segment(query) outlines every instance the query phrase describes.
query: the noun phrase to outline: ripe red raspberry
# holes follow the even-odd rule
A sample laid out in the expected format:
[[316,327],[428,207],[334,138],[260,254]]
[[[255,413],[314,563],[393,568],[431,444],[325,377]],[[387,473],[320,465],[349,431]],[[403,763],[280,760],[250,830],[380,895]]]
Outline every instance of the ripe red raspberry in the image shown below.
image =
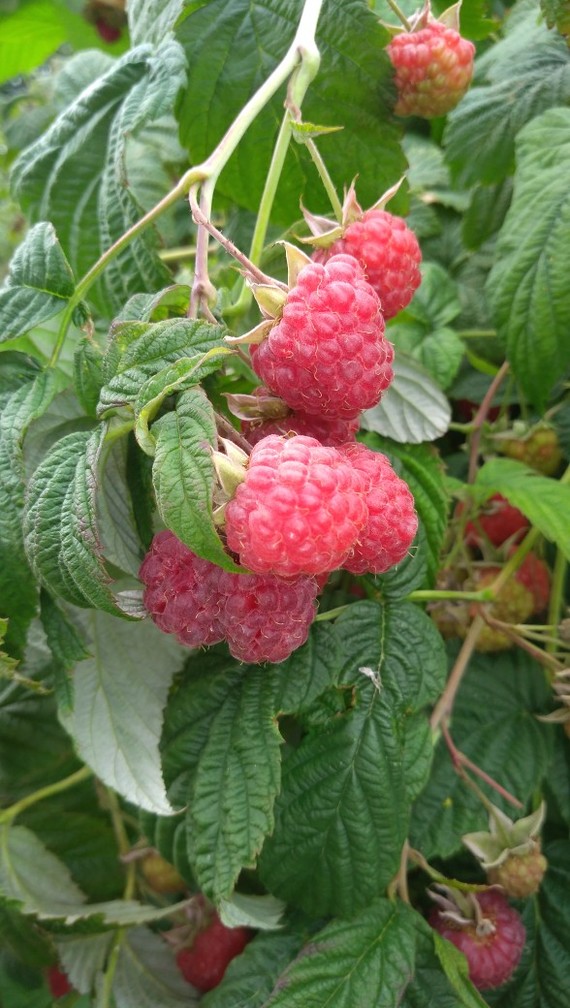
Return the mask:
[[157,534],[138,574],[146,586],[143,601],[154,622],[165,632],[175,634],[178,641],[185,646],[195,647],[226,640],[232,657],[251,663],[282,661],[305,642],[316,613],[317,583],[313,577],[280,578],[268,573],[260,575],[234,574],[196,556],[168,530]]
[[[534,603],[532,615],[537,615],[545,611],[548,605],[550,597],[550,572],[544,561],[531,551],[523,560],[515,575],[516,580],[521,584],[531,593]],[[516,551],[516,545],[509,552],[509,556]]]
[[258,573],[272,572],[283,577],[291,577],[300,574],[318,575],[341,567],[368,518],[368,509],[365,502],[366,484],[363,477],[338,449],[323,446],[313,438],[295,436],[289,439],[271,435],[253,447],[245,478],[226,507],[226,535],[229,548],[238,555],[243,565]]
[[368,521],[361,531],[351,554],[343,566],[354,574],[367,572],[379,574],[400,562],[406,555],[417,531],[418,521],[414,505],[414,499],[407,485],[394,471],[388,459],[383,455],[373,451],[361,444],[346,445],[341,452],[364,478],[367,486],[366,501],[369,512]]
[[308,436],[317,440],[323,445],[331,447],[338,447],[354,440],[356,432],[359,427],[359,416],[352,419],[340,418],[333,418],[311,415],[299,412],[291,412],[286,418],[257,422],[242,421],[242,432],[252,446],[271,434],[285,436],[291,433],[297,435]]
[[465,954],[468,963],[470,980],[478,989],[483,990],[499,987],[509,979],[519,963],[526,939],[526,932],[520,916],[509,904],[500,892],[492,890],[477,894],[477,900],[483,915],[483,920],[477,925],[475,921],[463,924],[445,918],[439,909],[434,909],[429,918],[430,925]]
[[366,279],[361,266],[353,256],[332,256],[325,264],[311,262],[300,270],[296,284],[289,292],[279,320],[260,344],[251,348],[253,367],[268,388],[283,399],[292,409],[319,416],[353,419],[360,411],[376,405],[392,380],[393,347],[384,337],[385,325],[378,296]]
[[190,647],[195,647],[216,643],[224,639],[224,628],[220,619],[220,600],[218,586],[221,569],[191,552],[172,532],[165,530],[156,535],[139,571],[139,577],[147,587],[142,598],[145,607],[158,627],[165,632],[175,634],[180,643]]
[[391,318],[408,305],[421,282],[419,267],[421,260],[421,252],[416,236],[403,219],[384,210],[372,208],[363,213],[362,217],[347,226],[343,236],[326,249],[317,249],[312,256],[314,260],[322,263],[327,261],[331,256],[342,253],[353,255],[363,267],[367,279],[380,298],[382,313],[385,319]]
[[57,966],[50,966],[46,972],[46,977],[49,989],[53,998],[56,999],[62,998],[73,990],[66,974]]
[[220,590],[223,596],[223,622],[230,653],[236,658],[248,663],[279,662],[284,660],[307,640],[310,627],[316,615],[315,601],[319,588],[315,578],[301,576],[290,579],[279,578],[272,574],[252,575],[236,575],[223,571],[220,580]]
[[425,26],[410,32],[403,32],[395,36],[387,47],[387,51],[395,70],[395,81],[398,97],[395,109],[396,114],[402,116],[418,116],[429,118],[444,115],[454,108],[468,88],[472,77],[475,48],[471,42],[461,37],[459,33],[432,19]]
[[[494,494],[485,505],[482,511],[472,522],[468,522],[465,529],[465,542],[471,546],[481,546],[487,539],[494,546],[500,546],[508,539],[519,543],[530,526],[528,519],[516,508],[512,505],[500,494]],[[460,514],[464,506],[460,503],[456,510],[456,514]]]
[[499,865],[488,870],[487,875],[489,883],[502,886],[507,895],[515,899],[523,899],[535,894],[539,889],[548,865],[547,861],[537,844],[535,849],[525,854],[511,854]]
[[202,993],[211,990],[219,985],[231,960],[241,953],[253,936],[253,932],[245,927],[228,928],[221,921],[216,913],[214,918],[207,928],[197,934],[191,947],[179,949],[176,958],[177,964],[185,979]]
[[121,36],[121,29],[111,24],[102,17],[99,17],[95,22],[95,27],[99,35],[106,43],[111,44],[119,40]]

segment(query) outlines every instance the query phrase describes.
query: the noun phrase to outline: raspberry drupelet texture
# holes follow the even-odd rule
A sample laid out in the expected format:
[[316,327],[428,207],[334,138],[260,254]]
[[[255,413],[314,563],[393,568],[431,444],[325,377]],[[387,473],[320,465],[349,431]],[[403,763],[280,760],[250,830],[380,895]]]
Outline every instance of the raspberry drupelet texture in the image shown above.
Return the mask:
[[378,296],[365,277],[361,266],[353,256],[339,254],[323,264],[312,262],[301,269],[296,283],[287,296],[280,321],[273,326],[261,344],[252,347],[252,366],[268,388],[286,402],[291,409],[318,416],[353,419],[358,413],[377,404],[392,379],[393,348],[384,335],[385,325]]
[[384,210],[372,208],[364,213],[360,219],[347,226],[343,236],[326,249],[317,249],[313,255],[315,261],[324,263],[333,255],[344,253],[354,256],[364,269],[366,277],[380,298],[382,313],[385,319],[391,318],[408,305],[421,282],[419,267],[421,260],[421,251],[416,236],[403,219]]
[[299,412],[291,412],[287,417],[261,422],[242,422],[242,432],[252,446],[271,434],[284,436],[292,434],[313,437],[323,445],[331,447],[338,447],[355,440],[355,434],[359,427],[359,416],[352,419],[322,417]]
[[316,439],[302,436],[287,438],[270,435],[253,447],[245,478],[226,507],[226,535],[229,548],[238,555],[243,565],[258,573],[272,572],[284,578],[301,574],[318,575],[342,566],[367,520],[366,481],[362,475],[338,449],[322,446]]
[[417,530],[418,522],[413,496],[407,485],[394,471],[388,459],[383,455],[373,451],[361,444],[345,445],[341,450],[345,457],[363,477],[366,483],[366,501],[369,513],[367,522],[361,531],[349,558],[342,565],[352,573],[361,574],[366,572],[380,574],[402,561],[408,552]]
[[180,643],[190,647],[195,647],[217,643],[224,639],[224,628],[220,619],[221,606],[218,587],[220,568],[195,555],[168,529],[154,536],[150,549],[145,558],[138,574],[146,587],[143,598],[145,607],[158,627],[166,633],[175,634]]
[[175,635],[178,641],[185,646],[196,647],[226,640],[231,654],[240,660],[251,663],[282,661],[305,642],[316,613],[317,582],[312,577],[280,578],[272,574],[254,575],[227,572],[194,554],[168,530],[156,534],[140,570],[140,578],[146,586],[144,603],[154,622],[164,631]]
[[430,925],[465,954],[468,963],[470,980],[478,989],[483,990],[499,987],[509,979],[519,963],[525,943],[526,933],[520,916],[508,903],[504,896],[496,890],[489,890],[476,896],[485,920],[489,922],[491,927],[478,929],[475,923],[463,925],[447,920],[438,909],[432,911],[429,920]]
[[473,73],[474,45],[453,29],[433,20],[421,29],[396,35],[387,47],[387,51],[395,70],[395,81],[398,97],[395,109],[397,115],[429,118],[444,115],[455,107],[469,86]]

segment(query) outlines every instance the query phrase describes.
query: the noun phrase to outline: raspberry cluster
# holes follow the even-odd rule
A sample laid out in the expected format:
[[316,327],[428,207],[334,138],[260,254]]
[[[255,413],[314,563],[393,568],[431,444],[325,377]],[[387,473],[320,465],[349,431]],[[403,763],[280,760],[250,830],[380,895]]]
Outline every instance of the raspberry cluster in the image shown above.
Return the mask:
[[[215,453],[222,491],[226,546],[244,568],[244,574],[228,573],[190,551],[169,530],[156,535],[139,575],[145,585],[144,604],[158,627],[191,648],[226,641],[232,656],[251,663],[282,661],[305,641],[316,612],[315,597],[330,572],[342,567],[354,574],[382,573],[405,558],[419,525],[411,492],[385,457],[354,441],[361,411],[377,404],[392,379],[393,347],[384,336],[385,322],[380,299],[367,274],[381,287],[390,315],[408,302],[419,282],[419,250],[415,237],[401,220],[375,208],[363,216],[358,210],[361,227],[345,228],[343,241],[362,257],[362,264],[351,254],[330,254],[322,264],[288,245],[289,287],[254,284],[254,292],[265,317],[263,322],[242,339],[252,343],[252,365],[265,385],[249,396],[235,396],[233,405],[252,448],[249,458],[226,441],[226,454]],[[386,239],[377,256],[373,250]]]
[[281,576],[320,575],[342,566],[356,573],[379,573],[401,561],[408,550],[417,530],[417,521],[412,496],[406,484],[396,475],[387,459],[362,445],[350,444],[340,448],[326,447],[313,438],[301,436],[287,438],[270,435],[253,447],[245,477],[225,510],[227,544],[239,557],[241,563],[259,573],[273,572]]
[[226,640],[231,654],[238,659],[251,663],[282,661],[305,641],[316,612],[317,583],[312,577],[298,577],[286,580],[273,574],[255,575],[230,573],[197,556],[166,529],[156,535],[141,567],[139,575],[146,587],[143,599],[145,607],[158,627],[165,632],[175,635],[180,644],[191,647],[203,646]]

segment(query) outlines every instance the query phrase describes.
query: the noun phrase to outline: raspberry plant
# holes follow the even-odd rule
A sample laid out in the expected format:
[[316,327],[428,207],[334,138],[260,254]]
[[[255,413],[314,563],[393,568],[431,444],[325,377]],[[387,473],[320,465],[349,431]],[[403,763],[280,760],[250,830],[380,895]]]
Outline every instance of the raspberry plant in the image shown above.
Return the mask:
[[[565,268],[569,250],[570,84],[567,2],[469,0],[448,10],[439,0],[415,10],[411,0],[242,0],[19,3],[0,4],[2,285],[0,293],[0,996],[1,1004],[90,1008],[280,1008],[382,1006],[472,1008],[561,1008],[567,1003],[570,855],[570,726],[568,568],[570,556],[570,296]],[[404,78],[392,65],[400,48],[414,73]]]

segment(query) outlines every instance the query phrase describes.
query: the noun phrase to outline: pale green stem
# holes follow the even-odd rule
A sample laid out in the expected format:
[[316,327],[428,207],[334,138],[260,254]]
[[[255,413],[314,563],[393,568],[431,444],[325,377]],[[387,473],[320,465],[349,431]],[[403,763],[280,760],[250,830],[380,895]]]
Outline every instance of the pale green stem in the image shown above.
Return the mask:
[[10,822],[27,809],[42,800],[67,790],[88,779],[92,774],[91,768],[85,766],[71,775],[59,781],[44,787],[28,795],[8,808],[0,812],[0,822]]
[[386,1],[392,10],[399,19],[408,32],[411,30],[411,24],[398,5],[395,0],[386,0]]
[[[551,585],[548,614],[548,623],[553,626],[557,626],[560,619],[562,609],[567,569],[567,560],[561,550],[557,550],[552,576]],[[558,640],[556,646],[551,640],[547,644],[547,650],[550,654],[555,652],[560,643]]]
[[315,32],[323,0],[306,0],[293,42],[284,57],[272,73],[242,109],[214,151],[202,164],[190,168],[171,191],[115,242],[97,261],[79,282],[63,314],[57,339],[49,364],[54,367],[59,357],[75,308],[106,267],[128,244],[180,198],[186,196],[192,186],[208,179],[216,180],[247,130],[262,109],[291,74],[300,61],[305,74],[315,75],[314,65],[318,65],[319,55],[315,40]]
[[336,220],[341,224],[343,219],[343,209],[330,174],[314,140],[310,137],[305,143],[320,177],[331,204]]
[[320,613],[316,616],[315,621],[326,621],[331,620],[336,618],[344,612],[349,608],[349,604],[347,604],[328,611],[326,612]]
[[417,590],[410,593],[407,597],[407,601],[438,601],[449,600],[470,601],[483,602],[492,601],[494,596],[490,589],[484,589],[480,591],[440,590]]
[[96,1008],[111,1008],[113,1003],[112,990],[116,971],[121,950],[123,944],[126,936],[126,928],[118,928],[115,933],[115,936],[107,962],[103,980],[103,985],[97,1003]]

